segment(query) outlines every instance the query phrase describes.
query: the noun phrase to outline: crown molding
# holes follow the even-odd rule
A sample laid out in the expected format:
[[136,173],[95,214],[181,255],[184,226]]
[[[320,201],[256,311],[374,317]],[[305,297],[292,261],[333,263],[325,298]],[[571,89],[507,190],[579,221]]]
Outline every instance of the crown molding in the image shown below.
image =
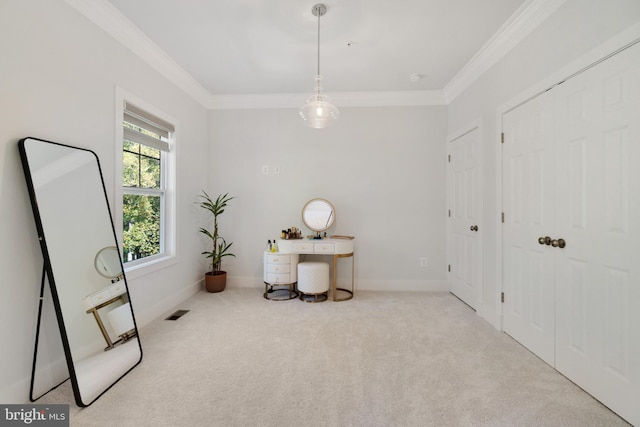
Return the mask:
[[71,6],[126,47],[161,74],[203,106],[210,102],[211,94],[188,73],[160,48],[114,6],[108,0],[64,0]]
[[372,106],[418,106],[441,105],[446,105],[442,90],[414,90],[412,91],[397,91],[375,92],[336,92],[330,94],[332,99],[338,106],[349,107]]
[[490,68],[495,64],[561,6],[567,1],[565,0],[527,0],[500,28],[483,46],[443,89],[444,97],[447,104],[451,102],[485,73]]
[[[107,0],[64,0],[71,6],[130,50],[166,78],[207,109],[236,109],[297,108],[302,105],[309,94],[302,93],[213,95],[199,83]],[[447,105],[472,84],[485,72],[498,61],[567,0],[527,0],[456,75],[443,90],[425,91],[355,92],[337,92],[330,94],[335,103],[340,107]]]

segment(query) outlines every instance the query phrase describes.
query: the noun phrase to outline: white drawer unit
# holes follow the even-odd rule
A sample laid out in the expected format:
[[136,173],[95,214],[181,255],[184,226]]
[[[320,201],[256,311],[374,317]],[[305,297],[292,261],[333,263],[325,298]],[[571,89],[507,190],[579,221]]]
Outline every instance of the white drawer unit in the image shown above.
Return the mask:
[[[274,300],[283,300],[295,298],[298,294],[295,288],[297,281],[297,267],[299,259],[299,255],[295,253],[267,252],[265,251],[263,257],[264,261],[263,278],[265,285],[265,292],[263,296],[267,299]],[[286,294],[277,291],[286,291]]]

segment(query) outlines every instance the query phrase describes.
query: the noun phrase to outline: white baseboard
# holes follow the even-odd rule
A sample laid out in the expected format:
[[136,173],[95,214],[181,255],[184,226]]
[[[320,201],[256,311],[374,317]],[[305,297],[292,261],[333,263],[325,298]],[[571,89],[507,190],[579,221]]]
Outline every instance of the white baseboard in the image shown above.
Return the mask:
[[[136,323],[139,328],[149,324],[198,292],[203,288],[203,279],[162,300],[150,308],[143,310],[137,310],[134,304]],[[10,385],[3,385],[0,389],[0,402],[7,404],[24,404],[29,403],[30,375]],[[61,370],[67,371],[65,358],[53,361],[39,360],[39,364],[38,368],[42,375],[49,376],[49,372],[58,372]]]
[[[449,288],[448,284],[446,280],[414,280],[392,279],[356,279],[355,286],[355,290],[380,291],[410,291],[433,292],[448,292]],[[227,286],[231,287],[246,288],[264,288],[264,283],[262,277],[241,276],[227,277]],[[338,278],[339,287],[343,284]]]
[[398,291],[405,292],[409,291],[422,292],[449,292],[449,287],[446,280],[423,280],[389,279],[360,279],[356,281],[356,290],[377,291]]
[[262,277],[252,276],[231,276],[227,275],[227,287],[244,288],[264,288],[264,283]]
[[479,315],[486,321],[494,327],[497,331],[502,331],[501,314],[496,312],[489,307],[486,309],[479,311]]
[[26,377],[28,378],[21,380],[9,385],[3,385],[0,389],[0,401],[3,404],[25,404],[29,402],[30,377]]
[[201,280],[186,287],[160,301],[151,307],[141,311],[136,308],[134,303],[134,310],[137,328],[141,328],[149,324],[194,295],[198,292],[203,289],[203,285],[204,279]]

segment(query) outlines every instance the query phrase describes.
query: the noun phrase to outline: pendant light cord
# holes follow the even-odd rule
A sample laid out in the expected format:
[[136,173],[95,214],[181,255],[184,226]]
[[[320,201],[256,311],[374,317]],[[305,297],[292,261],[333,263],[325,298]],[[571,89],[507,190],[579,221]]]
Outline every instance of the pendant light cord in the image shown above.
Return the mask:
[[317,52],[318,50],[317,59],[317,75],[320,75],[320,22],[321,12],[321,8],[319,5],[316,7],[318,18],[318,35],[317,39],[318,41],[318,45]]
[[317,64],[316,85],[316,94],[319,95],[320,93],[320,37],[320,25],[321,9],[321,5],[316,5],[316,11],[318,18],[318,28],[317,33],[318,31],[317,40]]

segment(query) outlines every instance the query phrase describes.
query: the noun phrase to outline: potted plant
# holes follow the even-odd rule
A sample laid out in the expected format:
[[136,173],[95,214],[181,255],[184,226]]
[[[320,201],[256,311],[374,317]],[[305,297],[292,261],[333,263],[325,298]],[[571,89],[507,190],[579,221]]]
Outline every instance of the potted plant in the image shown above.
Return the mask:
[[223,257],[230,256],[236,256],[228,251],[233,243],[227,243],[223,237],[219,235],[218,224],[218,216],[222,214],[227,204],[234,197],[229,197],[227,193],[219,195],[214,201],[204,190],[202,195],[198,196],[203,199],[199,205],[204,209],[210,212],[213,216],[213,230],[201,227],[199,231],[211,239],[212,250],[202,252],[207,258],[211,258],[211,270],[205,274],[205,284],[208,292],[220,292],[224,290],[226,285],[226,271],[221,271],[221,261]]

